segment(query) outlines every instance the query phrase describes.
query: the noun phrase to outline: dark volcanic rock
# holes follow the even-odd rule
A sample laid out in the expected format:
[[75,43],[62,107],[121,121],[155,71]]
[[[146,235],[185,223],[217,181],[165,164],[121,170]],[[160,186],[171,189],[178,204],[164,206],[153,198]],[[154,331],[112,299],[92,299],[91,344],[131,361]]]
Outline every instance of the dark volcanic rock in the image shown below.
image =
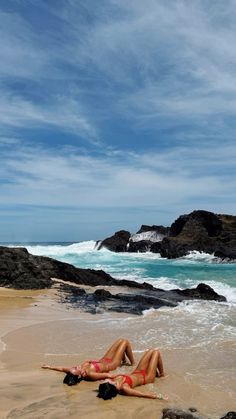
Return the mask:
[[218,242],[217,247],[214,253],[216,257],[218,257],[224,259],[236,259],[236,240],[232,240],[231,242],[227,244],[219,243]]
[[197,287],[192,289],[176,290],[175,291],[182,296],[189,297],[192,299],[196,299],[213,300],[221,302],[225,302],[226,298],[223,296],[216,293],[210,286],[203,283],[202,283],[197,286]]
[[198,210],[189,214],[180,216],[170,227],[142,225],[140,229],[136,234],[151,232],[155,231],[159,236],[157,240],[153,240],[148,237],[143,237],[146,239],[138,241],[136,235],[130,236],[130,233],[123,231],[118,232],[113,236],[100,242],[98,246],[98,250],[103,247],[107,247],[110,250],[117,252],[143,252],[150,251],[154,253],[160,253],[162,257],[171,258],[178,258],[186,255],[191,251],[196,251],[210,253],[214,253],[216,257],[228,260],[236,259],[236,216],[220,214],[218,215],[208,211]]
[[236,419],[236,412],[234,411],[230,411],[232,412],[229,412],[224,416],[219,419]]
[[132,241],[132,239],[131,239],[128,245],[128,252],[138,252],[143,253],[149,251],[152,245],[154,243],[148,240]]
[[160,242],[152,243],[151,248],[150,246],[150,251],[154,253],[161,253],[163,239],[162,242]]
[[[108,294],[108,298],[114,300],[114,305],[109,308],[110,310],[117,311],[127,312],[137,314],[142,314],[143,311],[151,308],[158,309],[161,307],[175,307],[180,302],[184,300],[191,300],[196,299],[221,301],[226,301],[225,297],[217,294],[212,288],[207,285],[203,284],[199,284],[196,288],[192,289],[180,290],[169,290],[165,291],[160,289],[155,289],[155,288],[151,291],[146,291],[140,290],[133,294],[127,294],[121,293],[114,295]],[[104,293],[101,293],[103,300],[105,296]],[[96,290],[95,294],[98,295]]]
[[101,270],[96,271],[96,270],[76,268],[72,265],[55,260],[47,257],[30,255],[25,248],[11,248],[0,246],[0,286],[9,287],[19,289],[32,289],[49,288],[52,284],[51,278],[59,278],[66,281],[72,281],[78,284],[93,285],[91,286],[102,285],[112,285],[117,282],[112,277]]
[[110,237],[105,239],[98,244],[97,250],[99,250],[104,247],[111,251],[118,252],[126,252],[127,250],[127,246],[129,242],[130,236],[131,236],[129,232],[124,230],[122,230],[117,232],[112,236]]
[[75,292],[71,291],[72,285],[61,285],[61,289],[70,294],[65,297],[65,302],[69,303],[85,310],[91,313],[95,313],[108,310],[110,311],[132,313],[132,314],[141,315],[143,311],[151,308],[158,309],[163,306],[176,307],[178,303],[184,300],[199,299],[209,300],[226,301],[225,297],[216,294],[212,288],[204,284],[200,284],[198,287],[190,290],[171,290],[165,291],[161,289],[136,289],[135,291],[131,288],[127,288],[127,293],[112,294],[108,291],[103,289],[98,289],[93,293],[79,292],[77,286]]
[[[201,299],[221,301],[226,301],[225,297],[216,294],[212,288],[204,284],[199,284],[197,288],[193,289],[179,290],[178,289],[165,291],[161,289],[155,288],[150,284],[146,283],[141,284],[134,281],[116,280],[102,270],[97,271],[89,269],[83,269],[46,257],[30,255],[25,248],[16,248],[0,247],[0,286],[22,289],[37,289],[50,287],[53,283],[51,278],[57,278],[66,281],[74,282],[77,285],[65,284],[61,285],[61,289],[67,293],[66,301],[96,314],[97,309],[119,311],[131,313],[140,314],[145,310],[151,308],[159,308],[163,306],[168,306],[173,307],[183,300],[196,299]],[[121,286],[126,287],[128,293],[120,293],[113,295],[108,291],[100,288],[93,293],[86,293],[84,289],[79,288],[78,285],[101,286]]]
[[198,211],[194,211],[188,215],[181,216],[171,225],[169,235],[170,233],[170,237],[175,237],[182,233],[186,235],[191,234],[202,233],[206,233],[210,237],[219,236],[222,231],[222,223],[218,216],[211,212],[200,210],[196,210]]
[[164,238],[160,245],[151,247],[151,251],[156,251],[160,253],[162,257],[173,258],[184,256],[190,251],[196,250],[214,254],[219,257],[232,259],[236,258],[236,216],[224,215],[219,215],[206,211],[198,210],[186,215],[180,216],[171,226],[169,236]]
[[51,287],[52,283],[51,278],[58,278],[66,281],[70,281],[80,285],[88,285],[92,286],[103,285],[105,286],[109,285],[128,286],[134,288],[148,290],[155,289],[152,285],[144,282],[143,284],[137,283],[135,281],[117,280],[112,277],[108,274],[101,270],[83,269],[74,267],[73,265],[55,260],[47,257],[31,255],[25,248],[11,248],[0,246],[0,286],[21,289],[38,289]]
[[197,413],[197,411],[193,413],[190,409],[186,411],[181,410],[177,408],[166,408],[164,409],[163,410],[163,414],[162,419],[199,419],[203,418]]
[[103,289],[99,289],[95,291],[94,294],[97,298],[102,299],[108,299],[112,297],[112,294],[108,291]]
[[184,300],[189,300],[198,299],[215,301],[222,302],[227,301],[225,297],[216,293],[213,288],[212,288],[208,285],[201,283],[196,288],[180,290],[181,289],[166,290],[166,291],[158,289],[158,291],[156,288],[156,294],[158,294],[159,298],[164,298],[168,300],[176,303],[180,302]]
[[0,286],[6,287],[27,289],[28,288],[46,288],[50,287],[52,283],[49,275],[47,275],[47,272],[41,270],[40,263],[37,263],[31,256],[26,249],[22,248],[9,248],[0,246]]

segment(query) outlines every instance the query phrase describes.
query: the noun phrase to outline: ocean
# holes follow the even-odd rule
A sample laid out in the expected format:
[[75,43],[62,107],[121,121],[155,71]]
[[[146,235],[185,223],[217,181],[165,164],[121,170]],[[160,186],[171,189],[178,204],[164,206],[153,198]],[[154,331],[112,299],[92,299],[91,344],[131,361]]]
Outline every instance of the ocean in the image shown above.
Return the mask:
[[171,260],[161,258],[159,254],[149,253],[116,253],[103,249],[97,252],[95,240],[77,243],[49,243],[25,245],[29,252],[36,255],[48,256],[81,268],[101,269],[113,276],[114,278],[134,280],[138,282],[146,282],[150,283],[154,286],[165,289],[194,287],[201,282],[208,284],[218,292],[226,297],[229,303],[236,303],[236,263],[223,263],[212,255],[198,252],[192,252],[187,256],[182,258]]
[[[192,288],[203,282],[209,285],[217,292],[227,298],[227,303],[223,303],[204,301],[189,301],[181,303],[177,308],[164,308],[157,310],[148,310],[143,316],[151,316],[153,321],[158,322],[160,318],[160,311],[165,316],[171,330],[171,338],[177,346],[182,344],[183,338],[193,345],[205,342],[215,342],[236,338],[236,263],[223,263],[212,255],[192,251],[187,257],[171,260],[161,258],[159,254],[147,253],[116,253],[103,249],[97,252],[95,240],[76,243],[36,243],[24,245],[31,254],[37,255],[48,256],[81,268],[101,269],[113,276],[114,278],[134,280],[138,282],[147,282],[156,287],[164,289],[182,288]],[[177,326],[173,321],[173,314],[179,318]],[[149,331],[150,344],[152,343],[153,337]],[[169,339],[168,335],[165,335],[165,339]],[[181,335],[178,331],[181,326]]]

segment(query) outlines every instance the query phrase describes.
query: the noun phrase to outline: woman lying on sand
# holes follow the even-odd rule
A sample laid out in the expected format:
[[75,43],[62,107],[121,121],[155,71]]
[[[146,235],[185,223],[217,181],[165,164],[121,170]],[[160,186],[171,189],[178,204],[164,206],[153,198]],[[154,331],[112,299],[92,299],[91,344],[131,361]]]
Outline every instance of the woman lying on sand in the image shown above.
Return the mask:
[[131,366],[134,365],[134,359],[132,351],[131,346],[128,340],[124,339],[117,339],[112,345],[101,359],[97,360],[89,360],[85,361],[80,365],[72,367],[53,366],[47,365],[43,365],[42,368],[47,369],[58,371],[66,373],[63,383],[70,385],[74,385],[78,383],[82,380],[90,381],[94,381],[112,377],[109,371],[115,370],[117,367],[126,362],[126,356]]
[[121,374],[114,376],[110,379],[107,379],[104,383],[100,384],[97,397],[107,400],[117,396],[118,393],[123,395],[149,398],[153,399],[168,400],[168,397],[161,394],[150,393],[143,393],[140,391],[134,389],[134,387],[154,382],[156,376],[161,377],[165,376],[164,372],[162,359],[159,350],[155,349],[150,349],[144,353],[138,364],[136,369],[129,375]]

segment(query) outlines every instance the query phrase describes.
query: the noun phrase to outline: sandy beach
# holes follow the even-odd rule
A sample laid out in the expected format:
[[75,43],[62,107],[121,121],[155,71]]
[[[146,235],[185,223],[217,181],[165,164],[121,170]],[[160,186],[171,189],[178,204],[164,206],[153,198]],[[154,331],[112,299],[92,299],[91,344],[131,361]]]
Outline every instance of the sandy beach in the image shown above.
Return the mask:
[[[1,418],[47,418],[51,419],[70,418],[117,418],[125,414],[126,418],[160,418],[163,407],[172,406],[183,408],[194,407],[202,414],[212,419],[216,419],[230,410],[236,410],[236,342],[225,340],[212,346],[201,348],[201,346],[176,348],[172,345],[166,345],[163,340],[157,341],[148,338],[153,327],[153,315],[140,317],[129,315],[108,313],[91,315],[61,304],[56,287],[50,290],[32,291],[18,291],[0,288],[0,308],[1,352],[0,357],[1,381],[0,388]],[[41,370],[40,366],[45,363],[57,365],[73,365],[89,357],[100,357],[113,340],[119,337],[127,337],[132,343],[136,360],[147,347],[154,346],[159,347],[162,353],[168,378],[143,387],[142,390],[158,391],[169,394],[169,402],[125,397],[119,396],[114,400],[105,402],[96,397],[97,383],[89,383],[83,382],[72,388],[62,385],[63,374],[52,371]],[[159,312],[159,326],[165,329],[167,313]],[[122,367],[118,371],[130,371],[130,367]]]

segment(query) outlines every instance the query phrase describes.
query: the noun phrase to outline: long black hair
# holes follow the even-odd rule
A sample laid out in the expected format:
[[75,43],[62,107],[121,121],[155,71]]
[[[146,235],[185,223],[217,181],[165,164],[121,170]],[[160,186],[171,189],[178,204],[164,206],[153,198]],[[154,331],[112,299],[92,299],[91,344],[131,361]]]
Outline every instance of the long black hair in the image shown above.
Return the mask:
[[63,383],[68,385],[69,386],[75,385],[84,379],[80,376],[75,375],[69,372],[68,372],[64,378]]
[[118,392],[116,386],[108,382],[106,382],[99,385],[98,393],[97,397],[102,398],[105,400],[107,400],[117,396]]

